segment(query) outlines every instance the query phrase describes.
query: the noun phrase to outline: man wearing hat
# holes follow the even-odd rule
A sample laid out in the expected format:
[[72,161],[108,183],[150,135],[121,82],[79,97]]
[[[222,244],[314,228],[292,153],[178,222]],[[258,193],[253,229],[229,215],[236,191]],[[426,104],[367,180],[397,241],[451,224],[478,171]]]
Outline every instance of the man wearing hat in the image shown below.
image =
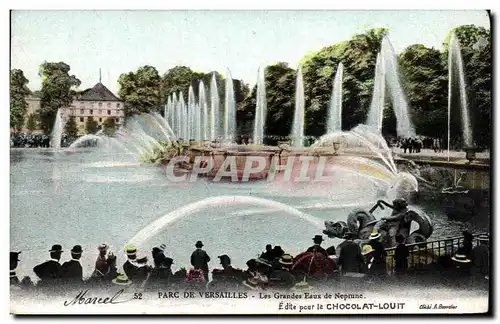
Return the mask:
[[10,252],[10,284],[19,284],[19,280],[16,273],[16,269],[20,260],[19,258],[19,254],[22,252]]
[[472,252],[472,256],[473,272],[475,280],[479,280],[480,282],[484,279],[489,279],[489,257],[490,259],[489,250],[489,235],[483,234],[477,237],[478,242],[477,246],[473,248]]
[[352,240],[356,235],[353,233],[347,232],[344,237],[345,240],[342,244],[340,251],[338,260],[338,264],[341,268],[341,271],[343,275],[347,273],[357,273],[362,272],[364,264],[364,259],[362,255],[360,246]]
[[373,258],[373,262],[371,270],[371,273],[380,277],[385,275],[387,271],[386,270],[386,261],[387,253],[381,242],[379,241],[381,234],[377,230],[373,230],[369,237],[369,243],[373,250],[371,254]]
[[371,245],[369,244],[364,244],[361,250],[363,252],[361,252],[364,258],[364,271],[362,272],[369,273],[371,272],[371,267],[373,263],[373,253],[374,251]]
[[290,289],[294,287],[296,283],[296,279],[293,274],[291,274],[290,270],[293,264],[293,257],[289,254],[285,253],[287,254],[283,254],[279,260],[279,264],[281,265],[281,269],[273,269],[269,276],[269,285],[274,288],[281,289]]
[[45,262],[34,267],[33,272],[41,279],[41,283],[43,284],[62,277],[61,266],[59,262],[61,255],[63,251],[61,245],[55,243],[49,251],[51,259]]
[[455,285],[463,285],[468,286],[470,283],[471,260],[469,259],[467,255],[457,252],[452,258],[454,269],[453,275],[456,279]]
[[218,256],[222,269],[219,268],[212,271],[212,280],[213,285],[210,285],[214,288],[216,287],[225,288],[237,288],[244,278],[243,270],[232,267],[230,257],[225,254],[224,255]]
[[139,258],[137,256],[137,248],[132,245],[128,245],[125,249],[127,256],[127,261],[124,263],[123,268],[126,276],[132,281],[140,284],[145,280],[152,269],[147,266],[147,257]]
[[261,254],[260,257],[261,258],[265,259],[269,261],[274,261],[273,248],[271,244],[267,244],[265,248],[267,250]]
[[323,240],[323,237],[320,235],[315,235],[315,236],[313,239],[314,245],[308,248],[307,251],[308,252],[321,253],[326,256],[328,256],[328,254],[325,249],[320,246]]
[[472,255],[473,243],[473,234],[468,231],[464,231],[463,234],[464,238],[462,244],[457,251],[457,253],[466,255],[469,259],[470,259]]
[[71,250],[71,255],[72,259],[64,263],[61,268],[62,275],[65,279],[72,283],[81,283],[83,280],[83,276],[82,267],[80,261],[81,255],[83,251],[81,245],[75,245]]
[[195,245],[196,249],[192,254],[191,257],[191,265],[196,269],[198,269],[202,271],[206,282],[208,282],[208,277],[209,271],[208,262],[210,262],[210,258],[208,254],[202,249],[203,245],[202,241],[197,241]]

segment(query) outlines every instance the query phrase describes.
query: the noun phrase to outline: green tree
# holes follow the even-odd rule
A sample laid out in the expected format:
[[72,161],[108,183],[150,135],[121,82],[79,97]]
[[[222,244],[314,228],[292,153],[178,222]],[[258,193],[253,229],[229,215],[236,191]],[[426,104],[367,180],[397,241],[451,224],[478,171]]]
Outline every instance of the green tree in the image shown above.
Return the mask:
[[32,113],[28,115],[27,124],[26,122],[26,127],[29,131],[33,131],[33,130],[37,129],[37,115],[33,113]]
[[440,52],[433,48],[428,48],[420,44],[416,44],[408,47],[400,54],[399,59],[403,82],[408,100],[413,113],[413,120],[417,134],[422,135],[441,138],[445,139],[447,124],[447,73],[442,63]]
[[156,68],[147,65],[141,67],[135,72],[124,73],[120,75],[118,82],[120,86],[118,94],[125,102],[124,106],[125,114],[128,116],[141,113],[145,113],[159,110],[161,106],[161,95],[160,97],[161,78]]
[[78,135],[78,130],[76,122],[74,116],[71,116],[66,123],[64,128],[64,132],[69,136],[67,137],[76,138]]
[[59,108],[70,106],[75,92],[74,89],[80,85],[81,81],[75,76],[69,74],[70,66],[63,62],[56,63],[52,62],[43,62],[40,67],[39,74],[42,78],[41,99],[41,107],[39,111],[39,116],[40,126],[45,133],[49,133],[51,132],[56,115]]
[[91,115],[87,119],[85,127],[87,133],[90,134],[95,134],[98,130],[98,124]]
[[116,125],[115,120],[114,118],[108,118],[104,121],[103,126],[103,131],[107,136],[111,136],[115,133],[116,129]]
[[[266,67],[265,72],[266,97],[267,101],[267,111],[264,134],[267,136],[290,136],[294,113],[295,83],[296,71],[288,66],[286,62],[280,62]],[[240,109],[248,114],[247,120],[247,124],[240,126],[249,132],[253,130],[253,126],[256,103],[256,86],[254,86],[251,93],[243,102]],[[268,139],[265,143],[275,143]]]
[[10,127],[18,131],[21,130],[25,122],[24,117],[26,113],[28,105],[25,99],[26,95],[30,94],[30,90],[28,89],[27,85],[29,81],[24,75],[23,71],[19,69],[14,69],[10,71]]
[[344,66],[343,83],[343,100],[342,129],[347,130],[361,123],[365,122],[372,95],[374,74],[377,53],[379,52],[382,38],[387,33],[387,29],[386,28],[371,29],[364,33],[353,36],[350,40],[338,43],[324,48],[315,53],[309,53],[302,60],[306,105],[306,134],[316,136],[323,135],[326,129],[327,109],[331,98],[332,84],[338,65],[342,62]]

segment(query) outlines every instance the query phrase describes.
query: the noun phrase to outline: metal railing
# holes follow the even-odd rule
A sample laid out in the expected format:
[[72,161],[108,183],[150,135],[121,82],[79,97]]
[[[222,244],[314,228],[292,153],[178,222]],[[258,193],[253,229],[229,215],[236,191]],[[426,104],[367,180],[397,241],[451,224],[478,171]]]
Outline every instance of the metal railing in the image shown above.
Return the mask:
[[[463,236],[459,237],[454,237],[420,243],[406,244],[409,250],[408,263],[408,269],[424,269],[427,265],[438,262],[438,257],[448,255],[453,256],[462,245],[464,240]],[[386,264],[387,262],[387,271],[393,273],[395,265],[395,260],[394,255],[396,247],[386,249],[387,255]],[[480,235],[488,234],[486,233],[481,233],[479,234],[474,234],[473,237],[476,238]],[[474,239],[473,242],[473,247],[478,244],[478,240]]]

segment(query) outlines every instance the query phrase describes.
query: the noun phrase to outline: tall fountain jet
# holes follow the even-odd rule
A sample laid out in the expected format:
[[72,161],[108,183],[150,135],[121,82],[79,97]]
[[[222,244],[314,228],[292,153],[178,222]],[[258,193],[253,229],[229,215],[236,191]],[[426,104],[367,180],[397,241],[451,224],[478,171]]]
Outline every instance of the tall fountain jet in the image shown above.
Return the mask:
[[197,128],[195,117],[196,104],[196,100],[193,87],[190,85],[188,93],[187,119],[187,135],[188,139],[195,139],[196,128]]
[[[452,33],[450,41],[448,55],[449,82],[448,87],[448,159],[449,161],[451,117],[452,100],[456,99],[452,96],[458,92],[459,98],[460,108],[463,139],[464,145],[467,147],[473,147],[472,130],[469,113],[464,72],[464,66],[461,54],[460,45],[455,33]],[[458,82],[458,90],[456,86]]]
[[224,127],[224,139],[229,142],[233,142],[236,132],[236,108],[234,94],[234,90],[233,81],[229,69],[227,69],[227,73],[225,85],[225,104]]
[[327,133],[335,132],[342,130],[342,91],[343,69],[343,65],[344,64],[340,63],[337,68],[333,83],[332,90],[332,95],[330,100],[330,104],[328,116]]
[[199,87],[199,103],[200,109],[198,110],[199,114],[200,125],[199,130],[200,128],[200,136],[199,140],[206,140],[209,138],[208,135],[208,127],[207,100],[206,95],[205,86],[202,80],[200,80]]
[[264,136],[264,131],[266,119],[267,109],[266,91],[265,86],[265,78],[264,69],[259,68],[257,82],[256,107],[254,126],[253,143],[258,144],[263,144]]
[[410,118],[409,106],[407,100],[400,82],[398,68],[397,57],[393,47],[387,35],[382,38],[381,55],[381,59],[385,69],[385,78],[388,86],[392,104],[397,121],[397,135],[404,137],[411,137],[415,136],[415,130]]
[[383,132],[382,131],[383,115],[385,104],[385,70],[383,61],[379,52],[377,55],[375,70],[374,88],[372,96],[372,99],[366,123],[369,126],[379,133]]
[[62,110],[60,107],[57,111],[56,116],[51,134],[51,147],[57,150],[60,150],[61,146],[62,130],[63,132],[64,124],[62,118]]
[[184,135],[184,125],[185,121],[184,108],[184,101],[183,97],[182,92],[179,91],[178,95],[177,104],[177,112],[178,110],[177,119],[177,125],[178,129],[177,130],[178,134],[177,136],[185,140],[186,138]]
[[212,140],[216,139],[220,134],[220,102],[218,90],[216,76],[215,78],[215,73],[213,73],[210,85],[210,99],[211,103],[210,114],[210,135],[209,139]]
[[177,138],[181,137],[180,136],[178,125],[179,112],[178,105],[177,95],[178,94],[174,93],[172,95],[172,120],[173,130]]
[[293,123],[291,136],[292,142],[292,146],[297,147],[302,147],[304,144],[304,129],[305,109],[305,105],[304,90],[301,65],[299,67],[297,72],[296,81],[295,106],[295,110]]

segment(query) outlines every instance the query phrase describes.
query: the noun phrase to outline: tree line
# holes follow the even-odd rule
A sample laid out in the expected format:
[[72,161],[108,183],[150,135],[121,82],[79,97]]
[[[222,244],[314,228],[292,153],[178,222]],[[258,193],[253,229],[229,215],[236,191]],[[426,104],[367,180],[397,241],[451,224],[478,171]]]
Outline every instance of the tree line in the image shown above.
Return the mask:
[[[448,104],[448,45],[451,33],[455,33],[460,44],[466,79],[468,100],[473,129],[473,139],[479,147],[490,147],[491,137],[491,44],[490,30],[472,25],[464,25],[451,30],[444,40],[442,49],[429,48],[421,44],[410,45],[398,57],[401,81],[409,103],[411,118],[419,135],[445,139],[447,132]],[[383,37],[388,29],[371,29],[348,40],[325,47],[316,52],[305,55],[301,61],[305,92],[306,111],[305,136],[320,136],[325,133],[328,107],[331,95],[333,79],[338,65],[342,62],[344,66],[342,129],[347,130],[366,120],[373,90],[376,59]],[[125,116],[154,111],[162,113],[169,95],[182,91],[187,102],[188,87],[192,86],[196,95],[201,79],[208,90],[212,74],[216,77],[220,99],[224,97],[224,75],[216,71],[197,72],[186,66],[175,66],[162,75],[155,67],[147,65],[120,75],[118,96],[124,101]],[[295,102],[295,86],[296,70],[281,62],[265,67],[267,110],[265,135],[288,136],[292,126]],[[75,76],[70,74],[70,67],[65,63],[44,62],[40,67],[42,86],[39,94],[42,106],[36,118],[44,132],[50,132],[58,108],[69,106],[81,81]],[[239,135],[248,136],[252,135],[256,101],[256,85],[251,89],[243,80],[233,80],[237,107],[237,130]],[[21,70],[13,69],[11,73],[11,128],[17,129],[22,128],[27,105],[24,98],[30,92],[27,86],[28,82]],[[452,115],[451,136],[457,146],[461,144],[462,138],[459,105],[458,101],[452,101]],[[383,134],[387,136],[396,136],[396,121],[391,103],[387,101],[384,114]]]

